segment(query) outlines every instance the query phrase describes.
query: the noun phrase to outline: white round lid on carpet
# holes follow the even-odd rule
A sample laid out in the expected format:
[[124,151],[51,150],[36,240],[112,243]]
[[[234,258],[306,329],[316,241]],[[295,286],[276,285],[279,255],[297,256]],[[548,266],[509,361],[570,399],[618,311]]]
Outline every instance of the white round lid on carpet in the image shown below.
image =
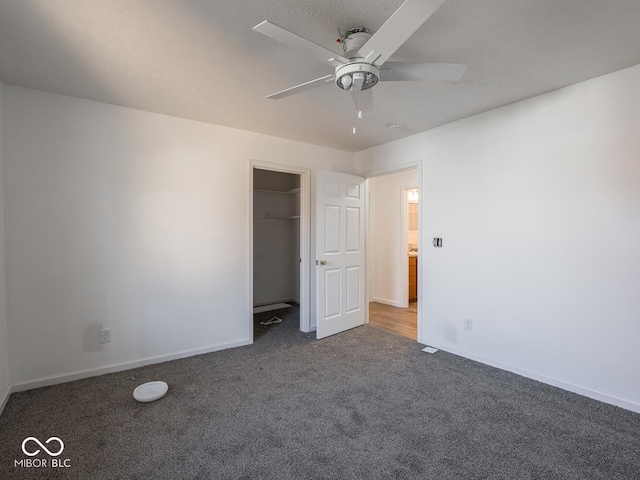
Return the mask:
[[151,381],[143,384],[139,386],[133,391],[133,395],[134,399],[140,402],[149,402],[154,401],[164,396],[168,390],[168,384],[162,381]]

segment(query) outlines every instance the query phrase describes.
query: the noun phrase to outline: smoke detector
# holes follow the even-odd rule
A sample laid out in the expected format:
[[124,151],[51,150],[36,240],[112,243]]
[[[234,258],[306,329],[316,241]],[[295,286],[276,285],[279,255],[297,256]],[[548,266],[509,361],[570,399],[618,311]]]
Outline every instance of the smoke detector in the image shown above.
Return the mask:
[[389,123],[388,127],[393,130],[402,130],[404,126],[401,122],[392,122],[390,123]]

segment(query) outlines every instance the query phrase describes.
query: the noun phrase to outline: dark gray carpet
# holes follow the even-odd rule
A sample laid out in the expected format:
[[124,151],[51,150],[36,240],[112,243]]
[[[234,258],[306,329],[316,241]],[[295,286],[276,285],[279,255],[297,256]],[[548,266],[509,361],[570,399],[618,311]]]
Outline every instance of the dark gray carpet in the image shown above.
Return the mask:
[[[321,341],[298,331],[295,309],[282,324],[257,328],[255,345],[185,359],[12,395],[0,422],[0,479],[306,479],[538,479],[640,479],[640,415],[579,396],[443,352],[432,355],[421,352],[416,342],[366,326]],[[20,445],[28,435],[44,440],[56,435],[66,443],[60,459],[69,458],[70,468],[14,468],[14,459],[25,458]],[[131,397],[135,385],[160,378],[171,386],[168,395],[156,402],[141,405]]]

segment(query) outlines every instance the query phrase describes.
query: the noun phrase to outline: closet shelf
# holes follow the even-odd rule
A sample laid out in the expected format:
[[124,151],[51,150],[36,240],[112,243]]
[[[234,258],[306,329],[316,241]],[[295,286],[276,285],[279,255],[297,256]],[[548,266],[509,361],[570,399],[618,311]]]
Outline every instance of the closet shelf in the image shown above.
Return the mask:
[[274,214],[270,213],[266,213],[262,219],[256,219],[256,222],[259,222],[271,220],[280,221],[286,221],[291,220],[300,219],[300,215],[294,215],[290,216]]
[[300,188],[296,188],[288,191],[266,190],[262,189],[254,189],[254,193],[260,193],[273,194],[288,195],[292,195],[299,194],[300,192]]

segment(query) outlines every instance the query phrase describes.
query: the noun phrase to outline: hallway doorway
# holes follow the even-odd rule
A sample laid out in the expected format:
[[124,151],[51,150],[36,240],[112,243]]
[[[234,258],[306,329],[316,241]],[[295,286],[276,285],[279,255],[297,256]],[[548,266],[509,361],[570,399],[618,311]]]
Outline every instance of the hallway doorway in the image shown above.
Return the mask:
[[419,172],[417,167],[403,171],[375,177],[369,179],[369,227],[368,231],[369,253],[368,265],[369,305],[369,323],[379,328],[417,340],[418,336],[418,224],[418,194]]
[[398,334],[413,340],[417,340],[417,310],[418,306],[417,302],[411,302],[407,308],[403,308],[395,307],[375,302],[369,302],[369,323],[374,326],[392,333]]

